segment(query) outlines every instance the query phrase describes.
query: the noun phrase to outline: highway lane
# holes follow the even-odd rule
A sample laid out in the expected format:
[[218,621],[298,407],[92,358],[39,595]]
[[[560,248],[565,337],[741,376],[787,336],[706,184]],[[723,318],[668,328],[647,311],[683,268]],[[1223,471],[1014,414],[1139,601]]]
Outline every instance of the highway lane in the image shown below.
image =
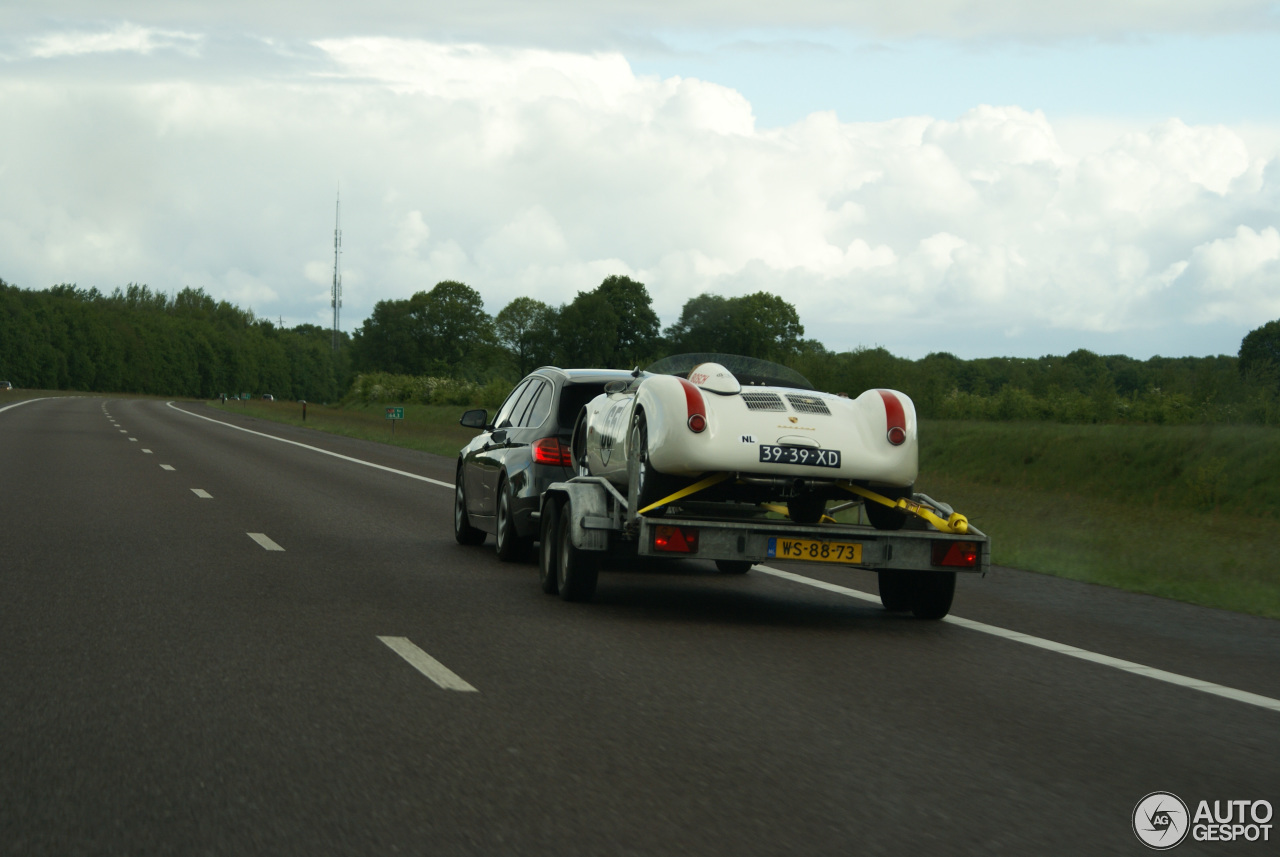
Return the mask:
[[[1143,795],[1162,788],[1192,799],[1280,798],[1275,750],[1280,714],[1146,679],[955,627],[887,615],[873,605],[759,573],[724,579],[703,563],[606,573],[596,603],[574,606],[540,595],[533,566],[498,564],[490,548],[457,547],[450,532],[451,492],[435,485],[216,425],[153,401],[88,399],[39,401],[0,414],[0,516],[5,532],[0,579],[0,850],[12,853],[321,853],[562,854],[1137,853],[1129,812]],[[1002,569],[961,585],[955,613],[1280,699],[1279,624]],[[443,482],[451,482],[453,461],[177,405],[183,409]],[[378,639],[404,636],[475,688],[474,694],[440,689]],[[822,567],[788,566],[812,578],[874,590],[870,575]],[[1186,841],[1178,853],[1259,853],[1260,846]],[[268,552],[246,534],[263,533],[284,550]]]

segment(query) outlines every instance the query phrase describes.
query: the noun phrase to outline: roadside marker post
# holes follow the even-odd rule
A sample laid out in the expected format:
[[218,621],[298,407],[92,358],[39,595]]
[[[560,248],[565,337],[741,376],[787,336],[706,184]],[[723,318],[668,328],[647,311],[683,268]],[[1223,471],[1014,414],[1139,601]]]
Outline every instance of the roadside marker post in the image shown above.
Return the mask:
[[394,434],[396,421],[404,419],[403,407],[386,407],[386,420],[390,422],[392,437]]

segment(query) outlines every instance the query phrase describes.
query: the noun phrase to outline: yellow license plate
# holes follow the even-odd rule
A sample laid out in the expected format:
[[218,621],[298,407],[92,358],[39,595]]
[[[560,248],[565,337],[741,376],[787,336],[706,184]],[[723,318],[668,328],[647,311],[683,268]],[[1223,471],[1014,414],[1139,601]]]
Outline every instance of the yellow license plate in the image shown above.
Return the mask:
[[818,540],[771,537],[768,541],[768,557],[774,559],[845,563],[858,564],[862,562],[862,545],[858,543],[838,542]]

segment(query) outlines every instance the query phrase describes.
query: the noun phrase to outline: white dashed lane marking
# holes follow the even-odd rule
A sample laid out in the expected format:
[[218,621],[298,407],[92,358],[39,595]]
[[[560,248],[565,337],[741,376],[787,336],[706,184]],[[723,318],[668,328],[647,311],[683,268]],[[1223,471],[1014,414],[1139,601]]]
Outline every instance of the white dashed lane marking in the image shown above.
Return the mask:
[[284,551],[284,548],[279,545],[264,534],[262,533],[247,533],[248,536],[266,550],[271,551]]
[[174,471],[175,467],[171,465],[167,464],[160,464],[161,469],[168,471]]
[[197,488],[192,488],[191,491],[198,497],[202,499],[212,499],[212,495],[203,489]]
[[144,448],[140,451],[146,454],[152,454],[152,450]]
[[378,636],[379,640],[394,651],[421,673],[443,689],[465,692],[477,692],[477,689],[468,683],[406,638],[402,637]]

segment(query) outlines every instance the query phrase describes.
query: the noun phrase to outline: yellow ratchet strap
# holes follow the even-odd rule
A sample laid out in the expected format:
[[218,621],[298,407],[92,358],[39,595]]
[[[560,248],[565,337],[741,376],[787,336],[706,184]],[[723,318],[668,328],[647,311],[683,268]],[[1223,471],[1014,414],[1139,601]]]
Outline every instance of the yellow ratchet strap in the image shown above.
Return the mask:
[[657,501],[637,511],[636,514],[642,514],[653,509],[681,499],[727,479],[732,475],[728,471],[724,473],[714,474]]
[[940,517],[937,510],[929,506],[905,498],[893,500],[863,487],[849,483],[836,483],[843,489],[884,506],[903,510],[926,520],[937,529],[943,532],[959,534],[968,534],[968,522],[966,517],[959,513],[952,513],[946,520]]

